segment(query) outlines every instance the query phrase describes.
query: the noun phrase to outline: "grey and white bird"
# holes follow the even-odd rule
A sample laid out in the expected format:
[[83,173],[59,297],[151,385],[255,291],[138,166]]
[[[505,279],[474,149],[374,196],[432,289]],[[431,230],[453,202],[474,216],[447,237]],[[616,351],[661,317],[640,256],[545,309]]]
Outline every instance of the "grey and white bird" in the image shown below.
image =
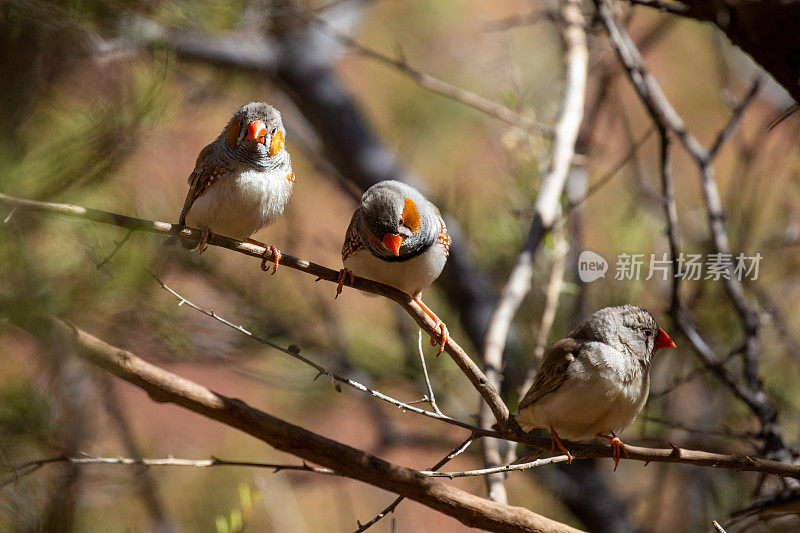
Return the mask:
[[[259,245],[263,244],[250,238],[255,232],[274,223],[282,214],[291,197],[295,178],[292,169],[291,158],[284,145],[286,133],[279,111],[267,103],[251,102],[241,107],[231,118],[218,137],[201,151],[189,180],[189,189],[179,220],[180,224],[199,228],[204,232],[197,246],[201,254],[206,248],[209,237],[216,233],[240,240],[246,240]],[[274,246],[269,246],[275,258],[274,274],[281,254]],[[262,269],[268,269],[262,261]],[[189,242],[186,247],[195,246]]]
[[409,294],[414,300],[436,323],[440,333],[440,354],[449,338],[447,327],[421,299],[421,292],[433,283],[443,270],[449,254],[450,240],[444,221],[435,205],[427,200],[414,188],[398,181],[386,180],[371,186],[362,196],[359,207],[355,210],[345,236],[342,252],[343,268],[340,272],[337,296],[341,293],[346,277],[351,274],[387,284]]
[[643,407],[649,394],[651,359],[655,351],[661,348],[674,348],[675,344],[659,326],[651,314],[642,308],[634,305],[624,305],[616,307],[606,307],[596,312],[566,337],[547,347],[533,383],[519,404],[516,420],[527,431],[533,428],[546,428],[550,430],[554,450],[556,446],[572,459],[571,455],[559,437],[578,440],[594,436],[609,441],[614,449],[615,470],[625,446],[616,434],[631,424]]

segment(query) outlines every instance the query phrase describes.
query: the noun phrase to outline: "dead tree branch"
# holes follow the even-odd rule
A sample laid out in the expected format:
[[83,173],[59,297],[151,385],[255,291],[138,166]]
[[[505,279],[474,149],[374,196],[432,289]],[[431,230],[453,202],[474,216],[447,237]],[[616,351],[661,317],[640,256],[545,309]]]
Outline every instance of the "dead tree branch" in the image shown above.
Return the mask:
[[154,401],[172,403],[242,431],[280,450],[334,471],[338,475],[358,480],[409,498],[459,520],[466,525],[495,531],[572,532],[577,530],[519,507],[498,504],[470,494],[462,490],[435,482],[416,471],[390,463],[368,453],[326,438],[255,409],[240,400],[224,396],[143,360],[131,352],[111,345],[61,319],[53,319],[53,329],[71,340],[80,354],[86,360],[144,390]]

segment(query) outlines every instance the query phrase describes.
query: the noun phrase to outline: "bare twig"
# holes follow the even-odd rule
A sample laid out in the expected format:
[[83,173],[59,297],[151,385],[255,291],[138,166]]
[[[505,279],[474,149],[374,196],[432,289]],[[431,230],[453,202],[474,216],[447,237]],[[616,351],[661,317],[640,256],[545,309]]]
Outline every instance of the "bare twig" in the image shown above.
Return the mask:
[[688,7],[680,3],[669,0],[627,0],[634,5],[640,5],[658,9],[665,12],[676,14],[683,14],[688,11]]
[[726,531],[715,519],[712,523],[715,529],[718,533],[726,533]]
[[301,471],[338,476],[333,470],[326,468],[313,467],[304,463],[300,465],[231,460],[214,457],[198,460],[172,457],[164,458],[140,458],[119,456],[115,457],[102,457],[85,454],[80,456],[60,456],[32,461],[13,467],[15,474],[0,484],[0,488],[11,482],[15,482],[20,476],[16,473],[21,472],[28,474],[46,465],[58,463],[68,463],[74,465],[89,465],[93,464],[138,466],[153,467],[169,466],[207,468],[224,466],[229,467],[245,467],[271,469],[276,473],[285,470]]
[[396,58],[392,58],[377,51],[366,47],[334,28],[322,18],[310,12],[295,11],[298,17],[322,27],[337,40],[353,51],[363,56],[377,61],[392,68],[417,82],[421,86],[448,98],[457,101],[503,121],[525,130],[536,131],[544,135],[553,135],[553,128],[548,125],[538,122],[511,109],[467,90],[458,87],[413,68],[409,65],[404,56],[400,55]]
[[423,348],[423,342],[422,331],[419,329],[418,340],[418,351],[426,385],[427,393],[427,400],[434,412],[440,415],[445,416],[439,408],[437,404],[428,372]]
[[97,264],[96,268],[99,270],[103,268],[116,254],[121,248],[130,238],[133,234],[134,230],[130,229],[124,237],[120,241],[115,243],[115,246],[111,252],[102,260]]
[[[401,409],[432,418],[473,431],[478,429],[471,425],[446,416],[437,409],[433,412],[417,407],[413,404],[422,402],[403,402],[364,385],[357,381],[341,376],[314,362],[300,354],[300,348],[295,345],[291,345],[286,348],[254,334],[242,326],[230,322],[212,310],[203,309],[192,302],[168,286],[154,274],[150,272],[151,276],[158,282],[161,287],[177,298],[179,307],[185,305],[251,338],[256,341],[279,351],[294,358],[315,369],[318,373],[316,379],[322,375],[330,377],[335,383],[343,383],[359,391],[368,393],[374,397],[391,404]],[[427,397],[425,401],[430,401]]]
[[423,474],[432,477],[446,477],[451,479],[455,478],[466,477],[484,476],[492,474],[526,470],[546,465],[565,462],[570,460],[568,456],[564,455],[560,455],[542,459],[538,459],[529,462],[504,465],[503,466],[466,471],[450,472],[420,471]]
[[[436,471],[451,460],[467,450],[477,437],[470,436],[434,465],[427,471]],[[360,533],[368,529],[383,518],[388,514],[393,512],[396,508],[405,498],[401,496],[394,500],[391,504],[384,509],[369,521],[363,524],[357,521],[358,528],[354,533]]]

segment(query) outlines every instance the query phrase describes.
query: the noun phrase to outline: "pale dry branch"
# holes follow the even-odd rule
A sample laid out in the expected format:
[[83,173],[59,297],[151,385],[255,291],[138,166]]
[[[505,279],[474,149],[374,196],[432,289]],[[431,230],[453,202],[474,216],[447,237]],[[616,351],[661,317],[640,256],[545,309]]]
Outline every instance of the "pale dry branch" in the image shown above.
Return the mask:
[[445,416],[437,405],[433,389],[428,372],[423,347],[422,331],[419,329],[418,340],[418,353],[420,357],[421,366],[423,371],[424,378],[426,385],[427,394],[426,399],[435,413],[442,416]]
[[542,459],[538,459],[529,462],[509,464],[501,466],[467,471],[446,472],[424,471],[420,472],[431,477],[446,477],[452,479],[454,478],[484,476],[492,474],[509,472],[514,471],[522,471],[546,465],[567,462],[571,459],[565,455],[560,455]]
[[60,456],[26,462],[13,468],[15,474],[0,484],[0,488],[11,482],[15,482],[19,477],[18,472],[30,473],[45,465],[60,463],[68,463],[74,465],[120,465],[152,467],[160,467],[165,466],[202,468],[223,467],[245,467],[271,469],[275,472],[287,470],[309,472],[337,476],[333,469],[313,467],[304,463],[300,465],[231,460],[214,457],[198,460],[172,457],[162,458],[141,458],[117,456],[113,457],[102,457],[85,454],[78,456]]
[[[501,378],[503,353],[513,318],[530,289],[533,272],[534,255],[545,233],[550,230],[560,211],[560,200],[573,159],[584,110],[588,62],[588,51],[581,3],[576,0],[563,0],[559,8],[558,19],[563,22],[562,37],[565,48],[566,76],[564,93],[558,118],[555,126],[550,167],[540,186],[534,209],[534,216],[525,242],[510,273],[488,325],[483,352],[484,368],[491,384],[497,389]],[[487,476],[486,480],[490,496],[494,501],[507,502],[507,495],[503,485],[504,474]],[[482,443],[485,462],[489,467],[500,466],[502,461],[497,442],[487,439]],[[486,428],[492,425],[488,413],[482,405],[479,412],[479,426]]]

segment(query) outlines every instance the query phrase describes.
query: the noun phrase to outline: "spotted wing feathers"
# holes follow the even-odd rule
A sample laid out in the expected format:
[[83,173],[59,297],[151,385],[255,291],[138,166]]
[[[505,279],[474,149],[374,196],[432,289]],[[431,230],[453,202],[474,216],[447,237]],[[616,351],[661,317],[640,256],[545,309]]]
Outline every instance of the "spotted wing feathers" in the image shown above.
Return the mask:
[[362,239],[360,228],[359,229],[361,219],[360,210],[357,208],[352,217],[349,225],[346,234],[342,250],[342,259],[345,260],[351,256],[356,252],[365,249],[365,246]]
[[202,150],[197,158],[195,167],[192,173],[188,178],[189,188],[179,219],[179,224],[185,224],[187,214],[196,200],[200,197],[222,177],[230,171],[227,165],[222,162],[219,158],[214,156],[215,143],[211,143]]

